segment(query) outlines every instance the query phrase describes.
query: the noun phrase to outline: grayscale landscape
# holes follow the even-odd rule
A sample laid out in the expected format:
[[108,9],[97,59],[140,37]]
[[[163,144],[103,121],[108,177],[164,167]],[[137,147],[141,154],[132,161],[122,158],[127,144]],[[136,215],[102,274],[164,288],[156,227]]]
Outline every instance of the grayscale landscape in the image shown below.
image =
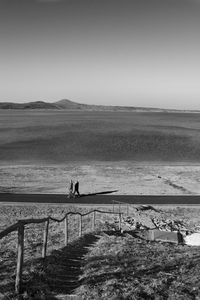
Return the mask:
[[200,300],[200,91],[199,77],[200,63],[200,0],[0,0],[0,300]]

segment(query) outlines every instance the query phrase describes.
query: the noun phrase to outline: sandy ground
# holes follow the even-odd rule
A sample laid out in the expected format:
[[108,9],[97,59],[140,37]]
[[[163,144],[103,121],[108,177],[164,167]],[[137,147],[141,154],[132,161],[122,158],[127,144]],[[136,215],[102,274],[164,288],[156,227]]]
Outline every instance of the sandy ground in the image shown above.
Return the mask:
[[108,190],[119,190],[114,194],[127,195],[133,194],[138,195],[181,195],[200,194],[200,165],[176,165],[152,164],[146,163],[140,164],[133,162],[118,162],[104,162],[74,163],[63,165],[0,165],[0,192],[29,193],[67,193],[70,179],[79,180],[81,193],[90,193]]

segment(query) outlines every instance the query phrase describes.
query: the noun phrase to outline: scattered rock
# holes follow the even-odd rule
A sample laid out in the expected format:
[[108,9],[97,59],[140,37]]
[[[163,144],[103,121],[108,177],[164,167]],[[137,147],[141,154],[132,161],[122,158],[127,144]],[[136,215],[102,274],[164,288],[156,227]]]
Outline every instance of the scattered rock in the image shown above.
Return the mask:
[[192,246],[200,246],[200,232],[198,233],[194,233],[190,235],[187,235],[184,239],[185,244]]

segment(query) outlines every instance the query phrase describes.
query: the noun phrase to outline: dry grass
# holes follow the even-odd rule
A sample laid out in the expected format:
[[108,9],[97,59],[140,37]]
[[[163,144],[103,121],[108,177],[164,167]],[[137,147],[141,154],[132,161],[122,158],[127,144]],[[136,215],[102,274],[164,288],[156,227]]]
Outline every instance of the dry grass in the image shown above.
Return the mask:
[[[24,257],[23,282],[29,282],[32,280],[37,282],[38,278],[43,273],[43,260],[41,260],[43,237],[44,224],[30,224],[25,227],[24,248],[25,246]],[[93,210],[89,208],[83,208],[43,205],[34,206],[34,205],[15,206],[11,205],[4,205],[0,207],[1,224],[0,225],[1,231],[18,220],[18,219],[31,218],[41,218],[49,215],[56,218],[61,219],[67,212],[72,211],[86,212]],[[6,295],[10,299],[15,298],[14,289],[16,267],[17,251],[17,233],[13,232],[1,240],[0,241],[0,294]],[[64,222],[60,223],[50,221],[48,241],[47,255],[50,255],[54,251],[63,247],[64,247]],[[79,221],[78,216],[71,216],[69,219],[69,242],[72,242],[78,238],[79,230]],[[92,224],[92,215],[83,218],[83,233],[91,232]],[[98,215],[97,226],[102,226],[107,217]]]
[[[179,246],[165,243],[149,242],[134,238],[128,235],[120,236],[103,236],[85,257],[85,263],[83,269],[82,284],[77,292],[85,299],[192,299],[196,299],[200,296],[199,247]],[[44,225],[28,225],[25,232],[25,263],[23,273],[24,286],[28,296],[31,292],[41,297],[49,292],[49,286],[44,282],[45,274],[41,257],[42,237]],[[87,211],[92,209],[85,208],[43,205],[36,206],[32,205],[24,206],[7,206],[5,205],[1,207],[1,230],[14,222],[18,219],[29,217],[40,217],[49,215],[60,218],[70,210]],[[4,294],[9,299],[15,299],[14,289],[14,285],[16,265],[16,248],[17,234],[13,233],[1,240],[0,254],[1,259],[0,272],[0,294]],[[179,207],[173,208],[167,207],[162,209],[166,218],[183,220],[188,227],[193,228],[199,224],[200,207],[191,208]],[[48,247],[48,257],[50,257],[55,251],[64,247],[64,224],[59,224],[51,222],[50,225]],[[78,237],[78,223],[76,217],[72,217],[70,221],[70,242],[75,243],[73,247],[77,247],[75,241]],[[103,217],[98,216],[98,230],[107,230],[110,226],[104,221],[108,221],[117,226],[113,219],[103,215]],[[84,233],[91,229],[91,219],[85,217],[84,222]]]
[[83,267],[82,286],[76,291],[83,299],[92,300],[105,299],[116,300],[153,299],[158,300],[171,299],[199,299],[200,295],[200,275],[199,266],[200,262],[199,247],[180,246],[168,243],[148,242],[144,240],[137,239],[128,235],[122,236],[105,236],[100,239],[97,244],[86,257],[85,267]]
[[[200,262],[199,247],[193,247],[173,244],[171,243],[151,242],[130,236],[128,233],[120,236],[103,236],[85,257],[85,262],[83,268],[82,284],[76,292],[84,299],[103,299],[120,300],[148,299],[163,300],[168,299],[172,300],[177,299],[200,299],[200,272],[199,268]],[[162,214],[165,218],[182,220],[187,227],[194,230],[199,224],[199,219],[200,207],[165,207]]]

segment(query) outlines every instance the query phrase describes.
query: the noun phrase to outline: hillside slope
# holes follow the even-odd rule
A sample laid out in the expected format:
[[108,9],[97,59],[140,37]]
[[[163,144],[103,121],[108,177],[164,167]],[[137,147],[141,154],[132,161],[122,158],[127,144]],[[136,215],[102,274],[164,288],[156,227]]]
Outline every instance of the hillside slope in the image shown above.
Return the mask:
[[33,102],[21,103],[3,102],[0,102],[0,109],[59,109],[59,107],[55,107],[57,106],[53,103],[49,103],[41,101],[37,101]]
[[95,105],[83,104],[75,102],[65,99],[59,101],[54,103],[55,105],[61,109],[69,109],[82,110],[101,111],[161,111],[159,112],[164,111],[163,109],[155,108],[133,107],[135,106],[119,106],[101,105]]
[[144,107],[126,106],[122,106],[100,105],[94,105],[78,103],[67,99],[64,99],[51,103],[43,101],[38,101],[22,103],[4,102],[0,102],[0,109],[23,109],[21,110],[29,109],[44,109],[65,110],[69,110],[90,111],[123,111],[144,112],[196,112],[200,112],[200,111],[186,111],[182,110],[166,109],[154,108]]

